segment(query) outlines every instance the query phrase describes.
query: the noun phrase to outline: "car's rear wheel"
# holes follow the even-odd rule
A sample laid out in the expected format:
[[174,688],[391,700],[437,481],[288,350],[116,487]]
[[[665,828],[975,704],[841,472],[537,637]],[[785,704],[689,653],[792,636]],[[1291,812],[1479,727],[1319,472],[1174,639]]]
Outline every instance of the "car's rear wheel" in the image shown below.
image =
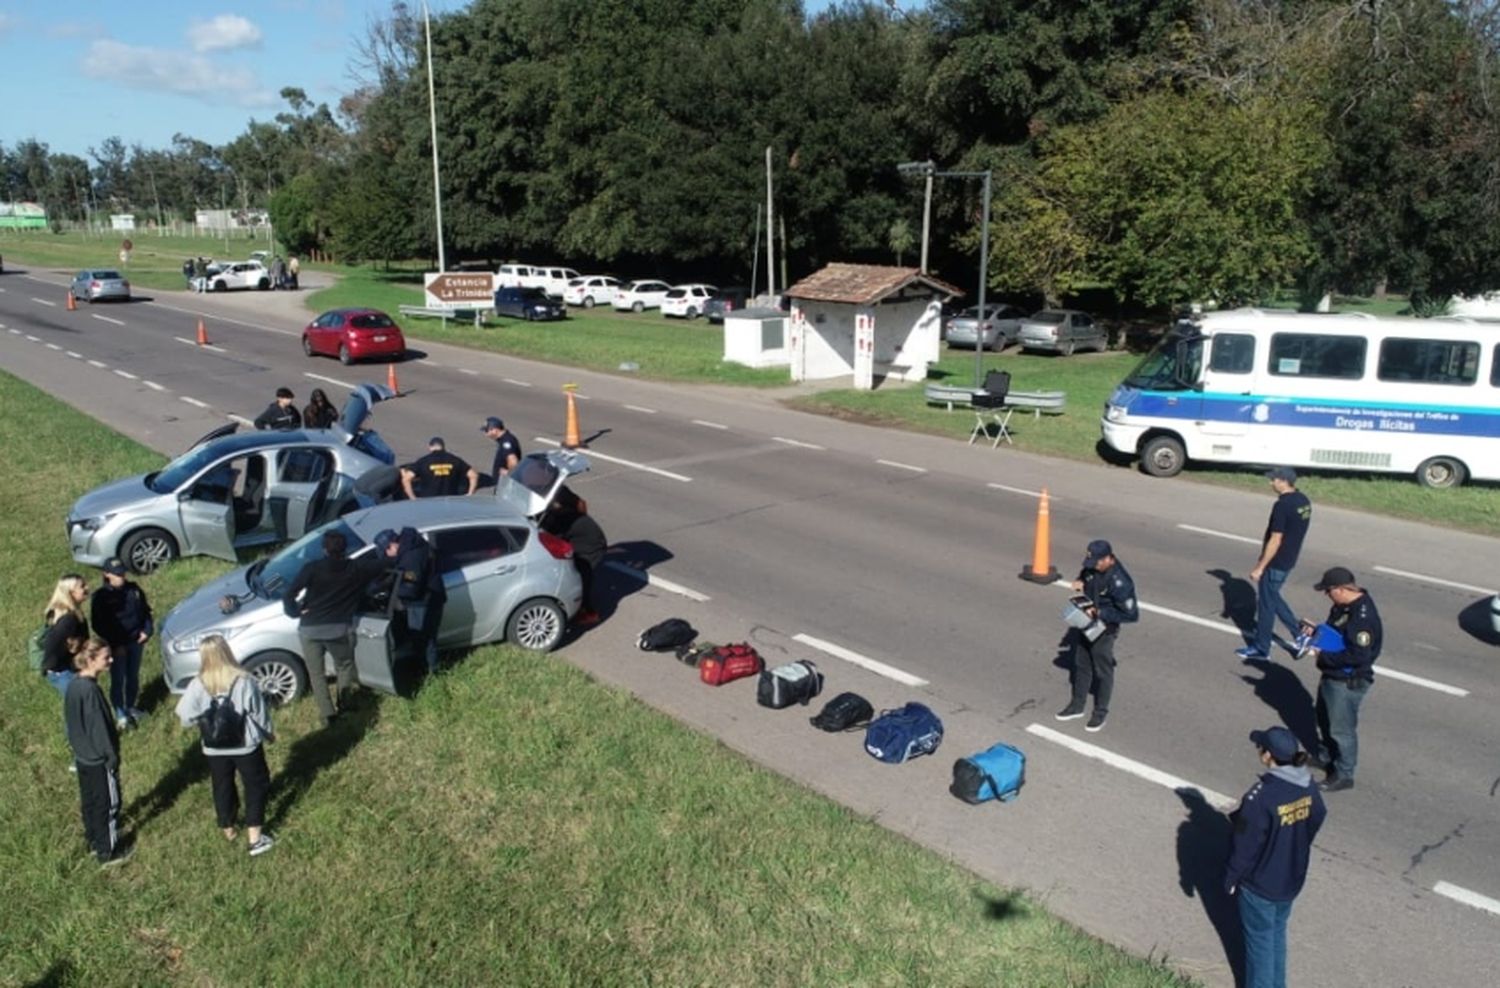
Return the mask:
[[508,620],[506,628],[506,641],[531,651],[546,652],[553,650],[562,639],[566,626],[566,616],[561,607],[555,600],[540,597],[527,600],[517,607]]
[[1062,344],[1059,348],[1059,353],[1063,356],[1071,356],[1075,351],[1075,345],[1072,341]]
[[640,313],[644,311],[644,307],[643,302],[637,301],[632,304],[631,308],[634,313]]
[[119,555],[131,571],[140,574],[148,574],[154,572],[177,557],[179,550],[175,539],[167,532],[158,528],[144,528],[132,533],[120,544]]
[[257,283],[257,290],[268,290],[270,287],[270,281],[266,278],[261,278]]
[[223,280],[219,280],[213,283],[213,291],[218,292],[224,292],[228,290],[227,282]]
[[591,296],[586,296],[583,300],[582,304],[585,309],[591,309],[596,305],[594,298]]
[[285,706],[304,694],[308,687],[307,672],[300,658],[289,652],[274,650],[255,655],[243,663],[243,667],[254,676],[264,695],[276,705]]
[[314,350],[309,337],[305,335],[302,338],[302,348],[305,356],[311,357],[314,356]]
[[353,358],[347,344],[340,344],[338,352],[338,358],[341,363],[346,366],[352,364]]
[[1422,486],[1437,489],[1445,489],[1461,486],[1467,478],[1467,470],[1463,463],[1451,457],[1440,456],[1430,458],[1420,464],[1417,470],[1417,479]]
[[699,315],[699,310],[695,307],[690,306],[686,312],[686,317],[689,321],[696,320]]

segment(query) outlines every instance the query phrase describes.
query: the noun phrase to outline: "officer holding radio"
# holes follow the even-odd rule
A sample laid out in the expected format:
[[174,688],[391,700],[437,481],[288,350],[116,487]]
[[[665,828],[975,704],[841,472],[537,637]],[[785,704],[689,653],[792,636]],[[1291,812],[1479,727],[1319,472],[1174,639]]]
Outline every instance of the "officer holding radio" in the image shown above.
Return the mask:
[[1076,608],[1089,619],[1089,625],[1074,630],[1072,659],[1074,671],[1072,700],[1055,718],[1061,722],[1083,717],[1091,687],[1098,681],[1094,709],[1085,729],[1090,732],[1101,731],[1107,719],[1116,663],[1114,648],[1120,625],[1137,621],[1139,614],[1134,585],[1130,575],[1116,557],[1109,542],[1098,538],[1089,543],[1081,574],[1071,587],[1082,595]]
[[1328,569],[1313,588],[1327,595],[1333,604],[1323,627],[1304,622],[1302,640],[1311,643],[1298,654],[1314,656],[1321,675],[1316,704],[1316,716],[1321,739],[1317,757],[1328,774],[1319,785],[1325,793],[1353,789],[1357,757],[1357,727],[1359,710],[1374,681],[1373,663],[1378,659],[1383,644],[1383,626],[1375,604],[1366,590],[1358,585],[1354,574],[1343,566]]

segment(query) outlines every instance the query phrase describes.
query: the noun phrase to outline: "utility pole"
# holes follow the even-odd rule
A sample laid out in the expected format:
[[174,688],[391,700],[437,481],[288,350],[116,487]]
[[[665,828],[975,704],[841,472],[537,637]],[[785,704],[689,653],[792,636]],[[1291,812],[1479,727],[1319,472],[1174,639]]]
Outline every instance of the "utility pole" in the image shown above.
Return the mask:
[[928,250],[934,173],[930,170],[926,173],[920,269],[923,274],[928,273]]
[[766,198],[768,273],[768,295],[774,299],[775,293],[775,272],[773,210],[772,191],[772,147],[768,145],[765,152],[766,160]]
[[426,57],[429,98],[430,126],[432,149],[437,248],[438,252],[438,272],[446,271],[440,190],[439,156],[437,138],[435,108],[435,91],[432,66],[432,55],[429,8],[424,0],[423,7],[426,44]]

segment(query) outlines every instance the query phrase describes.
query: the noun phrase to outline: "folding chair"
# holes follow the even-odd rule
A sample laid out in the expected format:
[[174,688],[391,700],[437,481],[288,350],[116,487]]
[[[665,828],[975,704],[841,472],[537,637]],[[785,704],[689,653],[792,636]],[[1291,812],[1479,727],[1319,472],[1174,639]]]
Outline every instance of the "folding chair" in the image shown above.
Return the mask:
[[981,434],[988,436],[990,425],[994,425],[996,431],[992,441],[992,449],[997,447],[1001,440],[1014,445],[1009,429],[1009,423],[1014,410],[1006,404],[1011,375],[1008,371],[992,370],[987,372],[982,390],[974,393],[971,401],[976,417],[976,423],[968,440],[971,446]]

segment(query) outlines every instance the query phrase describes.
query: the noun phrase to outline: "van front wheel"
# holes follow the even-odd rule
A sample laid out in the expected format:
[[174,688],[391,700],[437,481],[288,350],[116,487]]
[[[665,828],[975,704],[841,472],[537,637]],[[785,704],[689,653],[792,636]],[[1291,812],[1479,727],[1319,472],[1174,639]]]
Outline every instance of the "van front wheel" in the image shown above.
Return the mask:
[[1147,442],[1142,449],[1140,462],[1142,471],[1154,477],[1172,477],[1181,472],[1186,462],[1185,450],[1180,441],[1170,436],[1156,436]]
[[1437,489],[1445,489],[1461,486],[1467,478],[1467,469],[1461,462],[1450,457],[1432,457],[1423,462],[1417,469],[1417,479],[1422,486]]

